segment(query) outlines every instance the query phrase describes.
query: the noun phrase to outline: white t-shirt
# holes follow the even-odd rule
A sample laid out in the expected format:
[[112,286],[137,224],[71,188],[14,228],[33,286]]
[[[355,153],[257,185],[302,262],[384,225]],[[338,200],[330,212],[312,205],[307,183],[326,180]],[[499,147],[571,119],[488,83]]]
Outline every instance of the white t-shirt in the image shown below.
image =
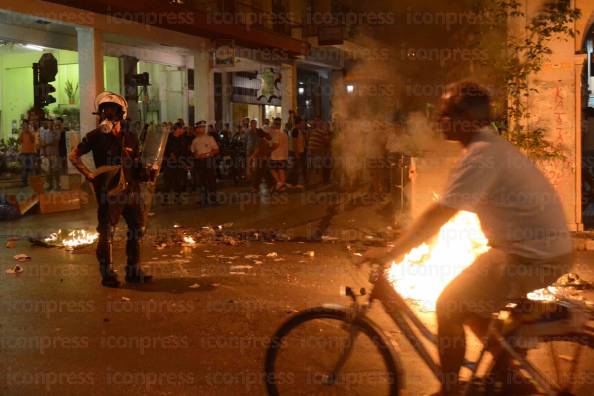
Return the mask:
[[192,142],[191,147],[191,152],[197,155],[205,154],[210,152],[214,149],[218,149],[218,145],[213,137],[209,135],[205,134],[200,136],[196,136]]
[[288,136],[285,132],[280,129],[273,129],[271,128],[269,132],[272,138],[271,142],[272,146],[278,144],[278,147],[272,151],[270,158],[272,160],[279,161],[284,160],[288,160]]
[[468,147],[465,157],[460,161],[450,177],[449,185],[439,202],[444,206],[476,213],[481,223],[482,228],[492,247],[500,249],[507,253],[534,259],[546,259],[567,254],[573,249],[563,209],[556,191],[542,172],[523,154],[513,145],[487,128],[479,131]]

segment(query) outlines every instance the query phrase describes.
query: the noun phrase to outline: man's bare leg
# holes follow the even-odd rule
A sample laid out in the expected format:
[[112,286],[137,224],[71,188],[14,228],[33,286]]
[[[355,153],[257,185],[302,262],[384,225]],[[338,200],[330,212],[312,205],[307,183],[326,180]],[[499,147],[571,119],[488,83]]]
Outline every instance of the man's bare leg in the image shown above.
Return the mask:
[[458,378],[460,369],[464,361],[465,353],[465,335],[462,321],[452,319],[448,314],[440,313],[438,307],[437,318],[438,316],[438,349],[442,371],[442,376],[441,380],[442,386],[442,392],[444,395],[451,394],[455,391],[458,385]]

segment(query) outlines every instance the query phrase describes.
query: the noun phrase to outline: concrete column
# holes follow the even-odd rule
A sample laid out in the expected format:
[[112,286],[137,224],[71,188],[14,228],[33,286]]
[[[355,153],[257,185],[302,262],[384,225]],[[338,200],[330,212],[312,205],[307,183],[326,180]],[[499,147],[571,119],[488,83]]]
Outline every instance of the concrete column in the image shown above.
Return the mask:
[[167,93],[168,89],[168,76],[169,72],[165,66],[159,66],[160,69],[158,85],[158,99],[160,103],[160,122],[172,121],[172,122],[176,120],[170,119],[168,112],[168,97]]
[[138,103],[138,90],[134,81],[133,76],[137,71],[138,59],[131,56],[120,56],[119,60],[120,66],[120,71],[121,91],[126,99],[128,104],[128,117],[132,123],[137,121],[141,122],[142,119]]
[[221,86],[222,92],[222,123],[232,123],[232,111],[231,107],[232,91],[233,87],[232,82],[232,73],[228,72],[221,72],[222,76],[221,80],[222,82]]
[[291,65],[285,64],[281,66],[281,79],[282,97],[281,101],[282,111],[282,118],[283,124],[287,122],[289,118],[289,110],[296,110],[297,106],[296,83],[297,85],[297,71],[295,63]]
[[204,120],[210,123],[215,121],[214,108],[214,72],[212,68],[210,52],[208,51],[202,51],[194,54],[194,100],[195,122],[202,120]]
[[582,197],[582,137],[583,117],[582,110],[583,106],[582,101],[582,77],[584,70],[584,66],[587,61],[587,55],[584,54],[575,55],[574,61],[575,77],[575,124],[576,128],[575,133],[575,211],[576,231],[583,231],[584,228],[582,214],[583,216]]
[[95,111],[94,106],[94,102],[96,95],[104,90],[103,69],[103,41],[101,33],[93,28],[77,27],[77,41],[79,65],[80,108],[80,120],[81,138],[88,132],[96,128],[96,116],[92,114]]

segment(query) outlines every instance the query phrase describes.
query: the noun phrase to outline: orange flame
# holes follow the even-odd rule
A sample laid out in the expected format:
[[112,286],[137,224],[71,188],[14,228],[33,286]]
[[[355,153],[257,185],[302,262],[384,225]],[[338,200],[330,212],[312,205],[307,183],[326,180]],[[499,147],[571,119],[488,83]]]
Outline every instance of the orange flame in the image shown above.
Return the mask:
[[441,228],[437,236],[430,243],[424,243],[408,252],[400,263],[393,263],[388,272],[388,278],[403,297],[413,300],[427,310],[434,310],[437,299],[447,284],[473,262],[479,256],[489,250],[488,241],[482,231],[479,219],[474,213],[462,211]]

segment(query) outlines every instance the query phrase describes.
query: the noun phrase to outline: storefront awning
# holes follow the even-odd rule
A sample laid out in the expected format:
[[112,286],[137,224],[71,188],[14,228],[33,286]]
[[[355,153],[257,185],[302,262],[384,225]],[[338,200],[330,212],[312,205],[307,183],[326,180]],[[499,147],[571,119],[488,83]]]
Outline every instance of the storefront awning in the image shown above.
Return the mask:
[[206,12],[196,10],[184,4],[170,4],[166,1],[160,0],[96,0],[92,1],[60,0],[45,0],[50,2],[72,7],[83,9],[116,18],[129,20],[139,23],[156,26],[161,28],[201,37],[231,39],[235,40],[237,45],[253,48],[269,48],[282,50],[293,56],[306,55],[309,51],[310,46],[308,42],[296,39],[286,35],[270,31],[248,29],[245,25],[234,23],[220,23],[211,21]]

